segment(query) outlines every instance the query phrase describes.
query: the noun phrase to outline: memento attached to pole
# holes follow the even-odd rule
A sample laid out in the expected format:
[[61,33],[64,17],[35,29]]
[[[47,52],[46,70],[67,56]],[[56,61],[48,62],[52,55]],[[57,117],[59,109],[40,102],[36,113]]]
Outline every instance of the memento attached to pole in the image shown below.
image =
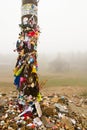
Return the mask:
[[21,15],[21,24],[19,24],[21,31],[20,31],[18,39],[16,45],[16,51],[18,52],[18,56],[16,64],[14,70],[14,83],[18,90],[20,93],[20,91],[24,93],[23,94],[28,96],[31,95],[34,97],[37,97],[39,93],[39,81],[37,72],[38,68],[37,57],[37,46],[39,34],[40,32],[38,24],[38,1],[36,0],[22,0]]

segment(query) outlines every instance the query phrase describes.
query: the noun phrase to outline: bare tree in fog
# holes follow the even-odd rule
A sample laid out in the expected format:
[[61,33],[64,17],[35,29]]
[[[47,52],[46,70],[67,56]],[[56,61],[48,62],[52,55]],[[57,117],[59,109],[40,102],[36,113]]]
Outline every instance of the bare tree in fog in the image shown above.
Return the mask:
[[62,72],[76,72],[87,73],[87,53],[64,53],[66,54],[62,53],[60,54],[58,54],[55,59],[54,59],[50,62],[49,63],[49,67],[48,68],[50,72],[57,72],[55,73]]
[[64,58],[59,55],[57,55],[57,56],[53,61],[49,62],[49,70],[52,72],[57,72],[55,73],[62,72],[69,71],[69,64]]

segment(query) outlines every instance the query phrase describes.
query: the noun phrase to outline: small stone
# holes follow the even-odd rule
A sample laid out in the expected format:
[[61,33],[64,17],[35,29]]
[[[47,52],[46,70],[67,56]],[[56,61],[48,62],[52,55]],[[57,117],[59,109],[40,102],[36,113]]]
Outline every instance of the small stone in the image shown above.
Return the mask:
[[2,96],[2,94],[0,94],[0,99]]
[[42,108],[43,115],[47,116],[51,116],[55,115],[56,112],[54,107],[50,107],[52,106],[48,107],[44,106],[43,110]]
[[56,96],[52,98],[51,101],[51,102],[56,103],[58,102],[58,97]]
[[69,118],[65,116],[66,117],[63,117],[61,121],[62,123],[63,125],[64,123],[64,128],[67,130],[74,130],[73,126],[72,125]]
[[6,93],[2,93],[3,98],[5,95],[6,97]]
[[44,116],[43,115],[41,119],[43,123],[46,128],[51,128],[55,125],[54,124],[50,122],[48,118]]
[[1,123],[1,125],[5,125],[5,121],[3,121],[5,120],[1,121],[0,125]]
[[76,124],[76,120],[74,119],[70,119],[72,124],[75,125]]
[[59,112],[64,113],[68,113],[68,108],[67,110],[66,106],[64,106],[59,103],[55,103],[54,105],[58,110]]
[[12,127],[8,126],[8,130],[14,130]]

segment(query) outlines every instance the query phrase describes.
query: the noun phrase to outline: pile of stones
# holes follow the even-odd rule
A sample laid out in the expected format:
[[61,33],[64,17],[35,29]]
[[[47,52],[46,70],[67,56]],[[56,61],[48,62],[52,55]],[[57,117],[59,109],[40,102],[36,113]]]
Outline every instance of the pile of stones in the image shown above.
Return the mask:
[[[87,114],[86,110],[85,113],[77,111],[77,113],[74,111],[72,106],[74,105],[79,109],[81,108],[79,107],[85,106],[87,109],[87,105],[86,100],[85,98],[82,106],[76,106],[68,97],[59,95],[60,94],[51,94],[48,96],[43,95],[39,94],[36,100],[32,95],[28,96],[23,95],[23,94],[21,91],[18,95],[16,91],[12,91],[10,95],[0,93],[0,130],[87,130]],[[81,100],[80,98],[79,103]],[[16,96],[17,95],[19,96]]]

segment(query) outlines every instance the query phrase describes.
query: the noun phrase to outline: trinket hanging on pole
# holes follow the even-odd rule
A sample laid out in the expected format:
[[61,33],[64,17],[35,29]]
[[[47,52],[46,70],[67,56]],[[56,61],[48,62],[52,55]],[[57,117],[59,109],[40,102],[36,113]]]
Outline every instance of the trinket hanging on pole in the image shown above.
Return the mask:
[[37,54],[37,47],[38,39],[40,32],[38,24],[38,1],[36,0],[22,0],[21,15],[21,24],[19,24],[21,31],[20,31],[18,39],[16,45],[16,49],[18,53],[18,56],[14,71],[14,83],[18,90],[20,93],[20,91],[24,93],[23,94],[28,96],[31,95],[34,97],[37,97],[39,94],[39,81],[37,71],[38,71]]

